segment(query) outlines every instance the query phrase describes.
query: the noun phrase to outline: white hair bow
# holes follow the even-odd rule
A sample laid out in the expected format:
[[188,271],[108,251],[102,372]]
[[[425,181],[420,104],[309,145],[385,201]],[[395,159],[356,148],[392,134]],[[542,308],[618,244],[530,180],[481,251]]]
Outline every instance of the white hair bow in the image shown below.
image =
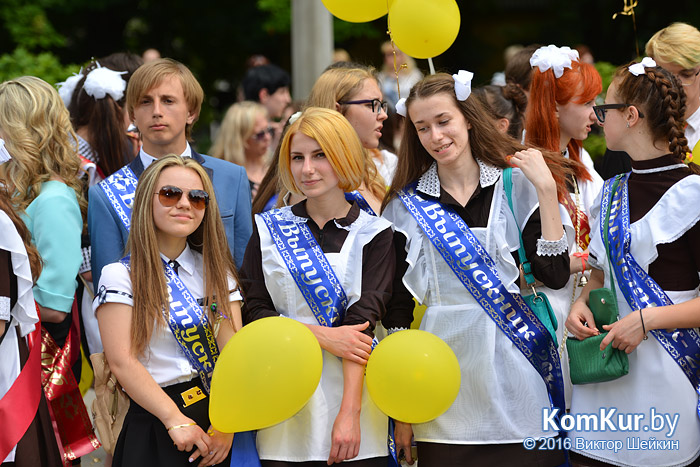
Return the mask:
[[640,76],[641,74],[645,74],[645,68],[650,67],[656,67],[657,65],[653,59],[649,57],[645,57],[640,63],[636,63],[629,66],[628,69],[632,74],[636,76]]
[[5,146],[5,142],[1,137],[0,140],[0,164],[2,164],[12,159],[11,155],[10,155]]
[[455,92],[456,96],[459,101],[463,101],[467,99],[471,93],[471,82],[473,77],[473,73],[465,70],[460,70],[457,74],[453,74],[452,76],[455,82]]
[[116,101],[120,100],[124,95],[127,84],[121,75],[126,74],[127,71],[118,72],[105,67],[101,67],[98,63],[96,68],[88,73],[84,83],[83,88],[87,94],[97,100],[102,99],[107,95]]
[[401,98],[396,104],[395,106],[396,112],[400,115],[404,117],[406,117],[407,112],[406,105],[406,98]]
[[57,83],[56,85],[58,88],[58,92],[67,108],[68,107],[75,89],[78,83],[83,77],[83,71],[81,67],[80,72],[69,77],[63,82]]
[[289,125],[293,124],[301,115],[303,113],[299,111],[297,111],[289,117],[288,122]]
[[563,74],[565,68],[571,68],[573,61],[579,61],[579,52],[568,47],[558,47],[554,45],[550,45],[545,47],[541,47],[535,51],[530,60],[531,67],[537,67],[542,73],[551,68],[556,78],[560,78]]

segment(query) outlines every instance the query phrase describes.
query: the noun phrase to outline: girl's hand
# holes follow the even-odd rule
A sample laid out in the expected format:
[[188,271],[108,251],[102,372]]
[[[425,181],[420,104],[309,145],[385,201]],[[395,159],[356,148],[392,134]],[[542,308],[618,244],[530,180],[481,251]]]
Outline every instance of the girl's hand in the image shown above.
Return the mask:
[[411,443],[413,435],[411,424],[395,421],[394,440],[395,440],[397,455],[399,459],[403,457],[409,465],[414,465],[414,460],[412,457]]
[[525,150],[519,151],[513,155],[507,157],[508,162],[513,166],[521,169],[526,178],[533,184],[538,191],[556,189],[556,184],[552,175],[540,151],[535,149],[530,148]]
[[372,338],[362,332],[369,326],[369,322],[356,325],[345,325],[332,328],[327,328],[331,338],[328,343],[326,349],[336,356],[362,365],[366,365],[371,350]]
[[222,433],[210,427],[207,433],[210,437],[209,452],[203,456],[201,462],[199,463],[199,467],[210,466],[223,462],[231,450],[234,434]]
[[[198,425],[194,424],[170,429],[168,433],[179,451],[190,452],[196,447],[197,449],[190,457],[190,463],[197,459],[203,453],[207,453],[210,451],[209,447],[210,441],[209,437]],[[170,426],[176,426],[194,423],[193,420],[183,416],[176,424]]]
[[640,314],[644,311],[639,309],[639,312],[634,312],[615,322],[610,325],[602,325],[604,330],[609,331],[607,336],[603,339],[600,345],[600,349],[603,350],[612,342],[612,347],[624,351],[628,354],[632,352],[640,344],[644,337],[644,332],[642,327]]
[[360,422],[360,411],[352,411],[344,410],[342,406],[335,420],[332,431],[332,444],[327,464],[339,463],[343,461],[355,458],[359,453],[361,437]]
[[566,321],[565,325],[573,337],[582,340],[586,338],[595,336],[600,334],[600,332],[595,326],[593,315],[590,309],[583,300],[579,299],[572,306]]

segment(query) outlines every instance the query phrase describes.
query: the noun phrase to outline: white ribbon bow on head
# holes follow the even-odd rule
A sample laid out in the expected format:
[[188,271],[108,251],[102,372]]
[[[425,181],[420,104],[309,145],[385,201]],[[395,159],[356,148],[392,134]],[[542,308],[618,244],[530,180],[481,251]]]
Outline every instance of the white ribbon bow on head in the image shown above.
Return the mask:
[[121,75],[127,73],[127,71],[118,72],[97,64],[98,67],[89,72],[82,87],[87,94],[97,100],[104,98],[107,94],[116,101],[120,100],[124,95],[127,84]]
[[79,81],[83,78],[82,68],[78,74],[74,74],[66,79],[64,82],[57,83],[56,85],[58,88],[58,92],[67,108],[68,107],[75,89]]
[[293,124],[301,115],[303,113],[299,111],[297,111],[289,117],[288,122],[289,125]]
[[404,117],[406,117],[407,112],[406,105],[406,98],[402,98],[396,103],[395,108],[396,112],[400,115]]
[[0,138],[0,164],[4,163],[12,159],[11,155],[10,155],[5,146],[5,144],[4,140]]
[[657,65],[653,59],[649,57],[645,57],[640,63],[636,63],[629,66],[628,69],[634,76],[640,76],[641,74],[645,74],[645,68],[650,67],[656,67]]
[[544,47],[541,47],[535,51],[530,60],[530,66],[539,68],[540,72],[544,72],[551,68],[556,78],[560,78],[563,74],[565,68],[571,68],[573,61],[579,61],[579,52],[568,47],[559,47],[552,45]]
[[465,70],[460,70],[457,74],[453,74],[452,76],[455,82],[455,92],[456,96],[459,101],[463,101],[467,99],[471,93],[471,82],[473,77],[473,73]]

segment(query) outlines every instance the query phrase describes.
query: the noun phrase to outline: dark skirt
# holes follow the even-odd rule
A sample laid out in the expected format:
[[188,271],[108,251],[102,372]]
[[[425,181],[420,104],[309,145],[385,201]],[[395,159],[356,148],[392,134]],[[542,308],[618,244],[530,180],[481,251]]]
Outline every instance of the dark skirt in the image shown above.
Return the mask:
[[417,456],[420,467],[468,467],[473,466],[486,467],[490,466],[553,467],[565,464],[565,455],[563,450],[526,450],[522,443],[506,444],[467,445],[417,442],[418,452]]
[[[201,457],[193,463],[189,463],[189,457],[196,448],[191,452],[179,451],[161,421],[132,400],[116,445],[112,465],[114,467],[188,467],[199,464]],[[188,382],[169,386],[163,389],[178,406],[182,413],[194,421],[206,432],[210,425],[208,413],[209,403],[209,396],[185,408],[180,393],[198,385],[200,379],[196,378]],[[230,463],[230,452],[228,456],[222,463],[216,465],[228,467]]]

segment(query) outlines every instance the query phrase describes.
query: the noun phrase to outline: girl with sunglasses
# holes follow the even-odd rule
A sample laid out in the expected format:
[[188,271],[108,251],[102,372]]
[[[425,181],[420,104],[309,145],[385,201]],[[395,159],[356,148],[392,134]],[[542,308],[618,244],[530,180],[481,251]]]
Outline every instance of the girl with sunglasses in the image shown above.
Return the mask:
[[192,159],[170,154],[156,161],[143,172],[136,190],[126,257],[105,267],[102,272],[98,294],[93,305],[99,325],[106,359],[118,381],[132,400],[115,448],[113,466],[152,466],[227,465],[233,435],[220,433],[210,427],[208,413],[208,397],[211,374],[218,352],[241,325],[240,300],[233,261],[228,248],[212,184],[203,167]]
[[[308,108],[288,127],[280,146],[278,165],[281,182],[286,190],[304,197],[303,201],[291,206],[256,215],[254,231],[247,249],[241,273],[245,302],[243,311],[245,320],[250,321],[268,316],[286,316],[306,324],[316,336],[323,350],[323,371],[318,388],[304,408],[291,418],[275,426],[257,431],[257,445],[263,467],[281,467],[291,465],[321,466],[351,460],[347,465],[367,467],[387,465],[387,442],[388,420],[369,398],[363,381],[364,367],[369,356],[375,324],[384,317],[395,268],[392,228],[388,221],[364,212],[356,202],[346,201],[345,194],[359,187],[366,172],[362,146],[354,129],[340,113],[330,109]],[[384,323],[386,327],[407,328],[410,323],[410,313],[402,325],[394,315],[394,323]],[[314,296],[325,296],[319,303]]]
[[261,182],[268,169],[269,163],[268,155],[274,132],[270,125],[266,108],[262,105],[255,102],[247,101],[234,104],[227,111],[215,142],[211,150],[212,156],[232,162],[245,168],[249,180],[252,198],[256,196]]
[[[619,431],[570,431],[570,439],[581,437],[589,441],[622,442],[623,450],[576,448],[578,465],[700,465],[700,422],[697,411],[699,382],[694,361],[700,351],[700,339],[695,328],[700,326],[698,290],[700,283],[700,228],[698,224],[700,199],[700,166],[683,163],[689,148],[684,133],[686,101],[681,82],[647,57],[642,62],[619,67],[607,92],[605,104],[595,108],[609,149],[628,152],[632,160],[632,172],[607,181],[592,210],[590,256],[592,270],[590,280],[571,310],[565,325],[572,336],[583,339],[610,331],[600,344],[601,350],[610,345],[628,354],[629,373],[613,381],[574,386],[571,414],[598,412],[601,407],[615,407],[618,414],[642,414],[643,418],[638,426]],[[619,320],[610,325],[598,326],[588,306],[589,291],[604,286],[611,287],[610,264],[614,278]],[[665,425],[664,436],[651,430],[651,411],[677,417],[673,432]],[[676,445],[672,450],[634,449],[627,440],[648,440],[653,436]],[[608,229],[608,245],[604,243],[603,232]]]
[[[584,275],[591,233],[588,217],[595,198],[601,189],[603,181],[594,168],[591,158],[582,145],[595,123],[595,116],[592,108],[595,99],[602,89],[601,77],[592,65],[579,62],[578,52],[567,47],[557,47],[550,45],[536,50],[530,60],[533,71],[526,117],[525,141],[529,144],[547,149],[570,161],[574,167],[574,174],[565,180],[556,180],[566,188],[558,193],[559,201],[562,207],[562,223],[573,227],[574,234],[568,237],[570,260],[569,278],[565,287],[557,290],[545,286],[541,288],[548,298],[557,318],[558,325],[556,333],[559,344],[566,338],[563,323],[575,298],[588,278]],[[565,345],[560,349],[567,404],[569,408],[572,388],[569,375],[568,355]]]
[[[415,434],[420,467],[461,467],[469,465],[559,465],[565,460],[562,451],[527,451],[522,442],[526,437],[556,437],[558,433],[541,430],[541,409],[550,406],[550,397],[559,408],[564,401],[558,357],[552,338],[521,300],[517,284],[519,273],[515,257],[520,244],[520,231],[535,276],[554,289],[565,285],[568,274],[568,247],[557,204],[557,184],[570,170],[553,155],[523,146],[499,130],[477,97],[471,95],[471,73],[463,71],[455,75],[438,74],[426,77],[413,87],[402,110],[401,100],[397,107],[407,118],[400,150],[397,172],[384,203],[383,216],[394,223],[402,259],[397,257],[397,286],[393,294],[390,313],[413,310],[413,298],[427,306],[420,328],[441,337],[454,351],[461,366],[461,387],[453,406],[434,420],[412,426],[397,422],[396,444],[411,463],[410,447],[411,433]],[[510,183],[504,181],[504,168],[514,166]],[[550,355],[547,364],[528,358],[534,355]],[[513,211],[509,206],[505,186],[512,187]],[[528,347],[537,340],[539,348]]]

